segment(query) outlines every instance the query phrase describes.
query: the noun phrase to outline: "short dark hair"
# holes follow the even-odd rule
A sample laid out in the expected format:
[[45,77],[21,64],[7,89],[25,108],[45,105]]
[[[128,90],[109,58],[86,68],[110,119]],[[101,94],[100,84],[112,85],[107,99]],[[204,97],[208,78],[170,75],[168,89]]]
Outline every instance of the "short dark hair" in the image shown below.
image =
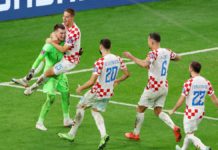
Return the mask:
[[101,40],[100,39],[100,44],[106,49],[110,49],[111,47],[111,43],[110,39],[106,38],[105,38]]
[[155,32],[152,33],[151,34],[150,32],[149,37],[157,42],[160,42],[161,40],[160,34]]
[[65,30],[65,26],[62,24],[56,24],[54,27],[54,31],[58,30],[59,29]]
[[71,14],[71,16],[75,16],[75,14],[76,14],[74,9],[70,8],[68,8],[63,11],[66,12],[67,12]]
[[201,64],[199,62],[195,61],[194,61],[190,64],[192,65],[190,65],[194,72],[199,73],[200,73],[201,69]]

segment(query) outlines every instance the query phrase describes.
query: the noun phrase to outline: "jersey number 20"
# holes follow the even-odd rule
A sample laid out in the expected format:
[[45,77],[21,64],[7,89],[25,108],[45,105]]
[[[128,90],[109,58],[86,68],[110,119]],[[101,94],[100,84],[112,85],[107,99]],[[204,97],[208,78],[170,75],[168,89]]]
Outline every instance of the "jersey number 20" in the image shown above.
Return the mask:
[[106,83],[108,83],[115,80],[117,75],[118,69],[118,67],[117,66],[113,66],[115,67],[107,68],[106,73]]
[[205,95],[206,92],[204,91],[194,91],[194,97],[192,101],[192,105],[195,106],[200,106],[204,105],[204,102],[202,100],[204,99]]

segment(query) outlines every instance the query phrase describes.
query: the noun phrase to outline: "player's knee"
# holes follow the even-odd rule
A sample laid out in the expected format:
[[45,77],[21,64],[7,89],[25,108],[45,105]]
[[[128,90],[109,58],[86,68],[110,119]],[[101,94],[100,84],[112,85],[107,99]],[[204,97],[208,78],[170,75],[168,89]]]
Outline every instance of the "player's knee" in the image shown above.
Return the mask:
[[138,106],[137,108],[137,112],[141,113],[145,112],[145,111],[147,107],[143,106]]
[[154,109],[154,113],[156,116],[160,116],[158,115],[162,112],[162,108],[160,107],[155,107]]
[[92,107],[91,112],[96,113],[94,112],[99,112],[98,109],[94,108],[93,109]]
[[55,95],[48,95],[47,98],[47,102],[50,102],[48,103],[53,104],[55,100]]
[[54,76],[55,75],[54,70],[55,69],[51,68],[45,72],[45,76],[48,77]]

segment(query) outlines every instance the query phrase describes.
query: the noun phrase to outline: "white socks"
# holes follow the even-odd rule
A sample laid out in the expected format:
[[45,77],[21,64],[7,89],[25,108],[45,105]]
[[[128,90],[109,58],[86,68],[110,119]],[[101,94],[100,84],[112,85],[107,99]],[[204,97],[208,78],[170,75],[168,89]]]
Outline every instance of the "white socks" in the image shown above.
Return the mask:
[[133,132],[135,133],[133,134],[139,135],[142,125],[144,121],[144,112],[142,113],[137,112],[136,117],[135,123],[135,127]]
[[190,141],[192,141],[195,147],[200,149],[201,150],[206,150],[207,148],[201,141],[200,139],[195,136],[193,135],[195,134],[188,134],[188,137]]
[[191,142],[187,134],[185,138],[184,137],[184,142],[182,147],[181,150],[187,150],[188,147],[190,142]]
[[47,77],[43,74],[37,79],[36,83],[39,85],[41,85]]
[[187,134],[184,140],[183,146],[182,146],[181,150],[187,150],[188,148],[189,143],[192,142],[196,148],[200,149],[201,150],[206,150],[209,148],[207,147],[202,143],[200,139],[195,136],[193,135],[195,134]]
[[174,129],[175,125],[174,123],[169,116],[170,115],[165,114],[167,113],[162,112],[159,114],[159,118],[167,124],[170,128]]
[[106,135],[106,131],[103,117],[102,116],[100,113],[92,110],[91,112],[94,119],[96,123],[98,130],[100,131],[101,137],[102,138]]
[[75,137],[77,130],[83,120],[84,116],[84,114],[85,110],[80,108],[78,109],[77,110],[76,115],[74,120],[74,124],[73,124],[71,129],[68,134],[74,137]]

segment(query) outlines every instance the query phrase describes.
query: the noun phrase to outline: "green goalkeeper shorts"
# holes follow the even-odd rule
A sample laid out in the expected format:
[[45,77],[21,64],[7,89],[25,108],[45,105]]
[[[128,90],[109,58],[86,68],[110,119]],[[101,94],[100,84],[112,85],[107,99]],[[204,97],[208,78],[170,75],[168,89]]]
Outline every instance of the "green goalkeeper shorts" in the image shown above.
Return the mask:
[[57,77],[53,77],[49,78],[47,82],[44,84],[43,88],[43,92],[48,94],[55,95],[57,91],[62,93],[63,92],[69,92],[68,78],[67,77],[65,74],[62,74]]

